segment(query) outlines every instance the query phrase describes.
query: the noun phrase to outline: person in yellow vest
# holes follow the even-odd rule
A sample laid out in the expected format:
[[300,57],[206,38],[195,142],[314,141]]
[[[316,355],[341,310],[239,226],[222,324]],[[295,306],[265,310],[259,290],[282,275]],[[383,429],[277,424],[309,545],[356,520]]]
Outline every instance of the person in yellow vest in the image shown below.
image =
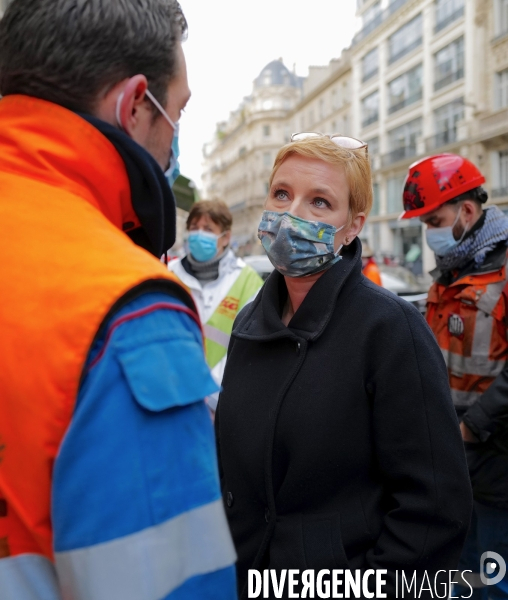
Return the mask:
[[[191,292],[203,324],[205,339],[206,359],[216,382],[220,385],[224,371],[229,340],[234,321],[239,311],[254,298],[264,282],[259,275],[233,252],[230,247],[232,216],[226,204],[219,200],[209,200],[194,204],[187,218],[187,253],[183,258],[171,261],[168,267]],[[218,397],[217,392],[206,399],[212,411],[216,408]]]
[[[482,207],[489,197],[482,186],[486,179],[476,166],[464,157],[453,154],[440,154],[423,159],[410,166],[403,190],[404,218],[418,217],[425,224],[427,244],[435,254],[437,268],[431,272],[434,282],[428,294],[426,319],[437,339],[448,369],[449,383],[465,446],[475,503],[469,532],[458,567],[462,571],[467,571],[451,597],[467,597],[473,600],[508,599],[508,457],[508,217],[496,206]],[[495,567],[486,568],[486,562]]]
[[235,554],[221,501],[212,422],[204,398],[218,390],[205,361],[200,323],[192,297],[159,260],[175,240],[176,203],[164,173],[171,163],[171,147],[180,114],[190,96],[182,44],[188,26],[177,0],[139,0],[135,2],[56,0],[12,0],[0,23],[0,217],[5,226],[0,244],[0,562],[0,600],[155,600],[236,599]]

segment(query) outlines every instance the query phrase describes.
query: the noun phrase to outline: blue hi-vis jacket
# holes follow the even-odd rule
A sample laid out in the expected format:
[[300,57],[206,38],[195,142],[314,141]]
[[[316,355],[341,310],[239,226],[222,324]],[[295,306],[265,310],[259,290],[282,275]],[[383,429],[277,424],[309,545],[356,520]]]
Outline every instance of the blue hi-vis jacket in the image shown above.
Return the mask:
[[[91,350],[72,421],[61,446],[54,468],[52,499],[52,514],[56,569],[45,558],[34,555],[20,555],[0,562],[0,587],[10,600],[236,600],[235,555],[220,496],[213,430],[210,415],[202,398],[218,390],[205,363],[200,330],[185,312],[163,309],[149,310],[155,303],[180,302],[164,294],[145,294],[131,302],[115,315]],[[33,561],[48,563],[34,565]]]

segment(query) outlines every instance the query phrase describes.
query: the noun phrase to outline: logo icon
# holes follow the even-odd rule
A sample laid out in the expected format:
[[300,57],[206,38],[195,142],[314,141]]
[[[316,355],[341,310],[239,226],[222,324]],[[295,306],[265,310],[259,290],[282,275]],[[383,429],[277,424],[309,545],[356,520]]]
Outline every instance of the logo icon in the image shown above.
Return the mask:
[[[480,578],[483,584],[488,586],[497,584],[505,577],[507,569],[506,563],[502,556],[495,552],[491,551],[487,551],[482,554],[480,560]],[[498,573],[491,577],[491,575],[498,569]]]

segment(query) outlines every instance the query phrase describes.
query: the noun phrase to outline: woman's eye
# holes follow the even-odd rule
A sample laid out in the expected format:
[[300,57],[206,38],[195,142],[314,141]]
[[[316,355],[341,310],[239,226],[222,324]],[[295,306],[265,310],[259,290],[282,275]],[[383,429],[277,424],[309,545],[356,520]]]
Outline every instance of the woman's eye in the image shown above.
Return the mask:
[[330,206],[328,202],[325,200],[321,198],[316,198],[313,200],[313,204],[318,208],[324,208]]
[[279,200],[284,200],[288,198],[287,193],[283,190],[276,190],[274,193],[274,198],[275,198]]

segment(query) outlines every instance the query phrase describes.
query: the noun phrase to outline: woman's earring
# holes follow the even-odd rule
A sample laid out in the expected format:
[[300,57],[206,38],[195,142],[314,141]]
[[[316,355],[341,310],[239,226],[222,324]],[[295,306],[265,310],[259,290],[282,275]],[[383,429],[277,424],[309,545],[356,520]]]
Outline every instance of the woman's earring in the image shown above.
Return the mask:
[[349,237],[346,236],[345,239],[345,244],[348,245],[349,243]]

